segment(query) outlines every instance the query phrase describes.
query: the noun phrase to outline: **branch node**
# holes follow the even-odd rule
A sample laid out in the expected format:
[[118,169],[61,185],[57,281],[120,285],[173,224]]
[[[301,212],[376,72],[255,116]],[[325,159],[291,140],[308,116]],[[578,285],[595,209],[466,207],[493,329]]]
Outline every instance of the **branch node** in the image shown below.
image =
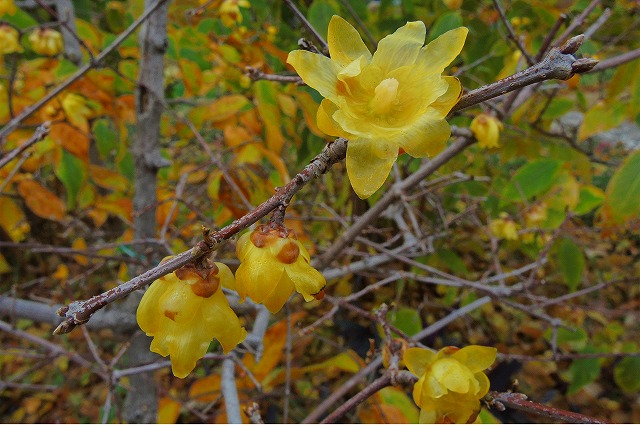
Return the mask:
[[570,39],[563,45],[559,49],[561,53],[566,54],[571,54],[575,53],[582,44],[585,38],[584,33],[574,37]]
[[572,71],[577,74],[582,73],[588,72],[594,68],[599,62],[598,60],[591,58],[582,58],[576,60],[572,65]]

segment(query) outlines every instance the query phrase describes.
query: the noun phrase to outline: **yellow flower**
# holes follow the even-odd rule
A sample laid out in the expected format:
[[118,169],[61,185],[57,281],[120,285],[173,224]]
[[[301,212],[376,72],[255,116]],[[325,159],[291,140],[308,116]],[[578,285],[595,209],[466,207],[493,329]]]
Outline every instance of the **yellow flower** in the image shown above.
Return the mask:
[[19,40],[19,32],[14,28],[12,26],[0,23],[0,54],[7,54],[20,52],[24,51],[22,47]]
[[502,123],[496,118],[487,114],[482,113],[475,117],[470,126],[470,128],[478,141],[480,147],[489,148],[499,147],[499,140],[500,132],[503,128]]
[[290,53],[287,62],[294,67],[305,83],[317,90],[324,97],[317,114],[318,126],[324,133],[349,139],[346,162],[347,172],[353,188],[360,198],[366,199],[382,186],[401,148],[413,157],[427,157],[438,153],[444,146],[450,135],[450,129],[445,117],[459,99],[462,87],[456,78],[441,75],[443,69],[452,62],[462,49],[468,30],[463,27],[451,30],[424,47],[426,30],[423,22],[410,22],[379,42],[377,51],[372,55],[363,42],[357,30],[339,16],[333,16],[328,27],[328,41],[331,58],[305,51],[298,50]]
[[238,317],[230,307],[221,287],[234,289],[234,276],[227,266],[221,263],[208,262],[208,269],[197,269],[193,266],[180,269],[155,281],[144,294],[137,311],[137,320],[140,327],[149,336],[154,336],[150,350],[164,356],[170,355],[173,373],[176,377],[185,378],[195,367],[196,361],[205,355],[211,341],[214,337],[219,340],[226,354],[246,338],[247,332],[240,324]]
[[268,225],[261,225],[256,230],[243,234],[237,242],[237,255],[241,262],[236,272],[236,289],[242,301],[249,296],[254,302],[263,304],[273,313],[279,311],[295,290],[303,295],[304,299],[308,302],[314,299],[323,299],[326,281],[320,272],[310,266],[310,256],[302,244],[298,241],[294,232],[290,229],[278,228],[273,228]]
[[239,8],[241,7],[246,8],[250,8],[250,3],[246,0],[224,0],[220,6],[219,10],[221,22],[227,27],[230,27],[234,25],[243,21],[243,18]]
[[403,359],[408,369],[419,378],[414,386],[413,395],[414,400],[421,409],[420,418],[420,423],[469,423],[474,421],[480,409],[480,401],[488,392],[490,383],[487,377],[482,371],[490,366],[495,360],[497,351],[495,348],[473,345],[460,349],[453,347],[446,347],[435,353],[430,350],[419,348],[408,348],[404,353]]
[[14,15],[17,9],[13,0],[0,0],[0,16],[8,14],[9,15]]
[[60,32],[47,28],[34,30],[29,36],[29,40],[33,51],[41,55],[48,56],[54,56],[60,53],[63,48],[63,39]]
[[514,220],[511,219],[505,212],[500,214],[500,218],[492,220],[489,227],[492,234],[496,237],[501,239],[512,240],[518,240],[518,229],[519,227]]
[[92,114],[92,110],[88,105],[86,99],[81,95],[73,93],[68,93],[62,100],[62,108],[69,121],[76,127],[86,133],[89,133],[89,124],[88,117]]

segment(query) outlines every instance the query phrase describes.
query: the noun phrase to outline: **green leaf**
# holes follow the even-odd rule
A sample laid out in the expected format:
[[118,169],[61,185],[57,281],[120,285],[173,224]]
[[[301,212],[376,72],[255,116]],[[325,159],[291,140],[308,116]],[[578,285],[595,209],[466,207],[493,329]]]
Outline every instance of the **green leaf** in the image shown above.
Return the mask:
[[640,216],[640,185],[640,151],[636,151],[625,159],[621,166],[616,170],[607,187],[606,192],[606,203],[612,215],[612,218],[617,222],[623,222],[631,218]]
[[526,164],[517,171],[505,188],[502,194],[502,199],[499,205],[503,206],[511,202],[515,202],[532,199],[535,196],[547,191],[553,184],[561,168],[561,162],[553,159],[540,159]]
[[107,119],[102,118],[94,121],[92,128],[92,134],[94,135],[98,151],[102,160],[109,162],[111,162],[118,156],[119,144],[118,137],[116,132],[111,124],[111,121]]
[[[577,359],[573,361],[570,368],[571,382],[567,391],[569,395],[574,394],[580,389],[586,385],[591,383],[599,376],[601,368],[599,359],[595,358],[585,358],[583,359]],[[595,351],[592,347],[588,347],[581,353],[595,353]]]
[[563,238],[559,242],[556,254],[556,260],[560,269],[569,288],[570,292],[575,292],[581,281],[585,266],[585,262],[583,254],[580,248],[569,238]]
[[640,392],[640,357],[625,357],[614,367],[614,380],[619,387],[626,393],[632,394]]
[[594,186],[585,186],[580,189],[579,201],[577,205],[574,210],[575,214],[582,215],[588,213],[595,208],[599,206],[604,202],[605,196],[604,192],[600,189]]
[[60,162],[56,168],[55,173],[59,180],[64,184],[67,194],[67,209],[71,209],[75,207],[78,193],[86,177],[86,172],[85,163],[80,159],[65,150],[62,150],[62,156]]
[[396,310],[388,312],[387,317],[391,324],[410,336],[413,336],[422,330],[422,322],[419,313],[415,309],[407,308],[400,308]]
[[[564,349],[575,351],[583,349],[586,346],[588,339],[585,331],[581,329],[571,330],[564,328],[557,328],[557,335],[556,339],[557,345]],[[546,340],[551,341],[553,333],[551,329],[548,329],[544,335]]]
[[379,394],[384,404],[392,405],[400,410],[405,416],[407,420],[407,423],[418,423],[419,419],[419,411],[411,398],[403,391],[397,388],[387,387],[379,391]]
[[428,41],[432,41],[439,36],[452,29],[462,26],[463,20],[459,12],[455,11],[451,11],[443,14],[436,20],[429,32],[428,37]]
[[339,13],[325,0],[315,0],[308,9],[308,17],[309,21],[313,27],[325,40],[327,39],[328,27],[330,21],[333,15]]

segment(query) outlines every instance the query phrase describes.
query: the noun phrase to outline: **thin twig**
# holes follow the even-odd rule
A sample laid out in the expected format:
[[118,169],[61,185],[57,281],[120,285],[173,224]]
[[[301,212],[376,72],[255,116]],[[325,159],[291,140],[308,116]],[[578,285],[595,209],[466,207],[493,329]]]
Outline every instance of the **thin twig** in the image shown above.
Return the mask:
[[33,135],[25,142],[19,146],[8,153],[0,159],[0,169],[6,165],[12,160],[18,156],[27,149],[36,143],[43,140],[50,132],[50,122],[45,122],[37,128]]
[[583,12],[573,19],[569,26],[558,38],[553,45],[558,46],[564,42],[573,32],[576,29],[583,24],[586,18],[595,8],[603,0],[592,0],[592,2],[585,8]]
[[319,33],[307,19],[304,15],[291,0],[284,0],[285,4],[291,9],[296,16],[320,44],[324,53],[328,53],[328,44],[324,39]]
[[516,35],[514,30],[510,22],[505,13],[500,0],[493,0],[494,5],[498,12],[503,23],[507,30],[508,38],[512,40],[516,45],[516,46],[524,56],[529,66],[533,66],[537,62],[529,53],[525,47],[522,43],[521,39]]
[[633,50],[615,57],[604,60],[600,62],[592,68],[589,72],[599,72],[622,65],[626,63],[640,58],[640,48]]

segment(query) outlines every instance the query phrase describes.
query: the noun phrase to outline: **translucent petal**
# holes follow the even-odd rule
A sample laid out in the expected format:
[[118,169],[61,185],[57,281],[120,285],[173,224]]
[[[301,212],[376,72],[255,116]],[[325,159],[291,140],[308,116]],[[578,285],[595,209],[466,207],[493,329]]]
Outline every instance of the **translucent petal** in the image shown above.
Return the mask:
[[437,382],[445,387],[449,390],[459,393],[469,393],[471,384],[469,383],[474,379],[468,368],[455,360],[450,358],[436,361],[432,366],[430,374]]
[[429,106],[438,111],[442,118],[446,117],[454,106],[458,103],[462,94],[462,88],[460,82],[457,78],[449,76],[445,76],[441,77],[448,83],[448,90]]
[[422,49],[416,62],[421,68],[419,72],[430,74],[440,74],[460,53],[464,45],[468,33],[468,29],[464,27],[460,27],[449,31],[441,35]]
[[326,281],[323,275],[311,266],[301,257],[295,263],[285,267],[285,272],[289,277],[295,286],[295,290],[302,295],[307,302],[311,301],[315,299],[314,295],[319,293],[326,285]]
[[431,424],[436,423],[437,420],[436,411],[432,409],[421,409],[419,417],[419,423],[422,424]]
[[347,146],[346,166],[349,179],[354,190],[361,199],[365,199],[369,197],[379,189],[384,183],[390,172],[392,166],[397,157],[398,149],[397,143],[378,138],[366,139],[360,138],[350,140]]
[[254,301],[261,304],[271,293],[282,276],[284,269],[284,265],[276,260],[274,256],[268,250],[254,247],[248,254],[243,261],[236,272],[236,287],[241,298],[248,296]]
[[255,248],[250,239],[252,231],[250,231],[243,234],[238,240],[236,244],[236,253],[239,260],[243,262],[249,250]]
[[203,326],[210,330],[211,336],[209,340],[215,337],[221,344],[225,354],[230,351],[246,338],[247,332],[241,325],[239,320],[236,314],[230,307],[227,299],[222,291],[218,290],[215,294],[203,302],[203,313],[204,321]]
[[306,260],[306,263],[309,264],[310,262],[310,256],[307,250],[304,246],[300,241],[297,241],[298,247],[299,245],[300,253],[301,257]]
[[286,272],[283,272],[279,280],[275,285],[273,290],[268,297],[264,299],[263,303],[271,313],[276,313],[281,310],[284,305],[293,293],[295,289],[294,284],[289,277]]
[[192,321],[200,307],[203,298],[194,294],[189,285],[184,283],[178,283],[166,290],[159,300],[159,314],[167,317],[177,323],[182,324],[186,324]]
[[327,99],[324,98],[317,112],[317,124],[319,129],[328,135],[338,137],[350,138],[350,134],[342,130],[338,123],[332,117],[337,110],[337,106]]
[[403,355],[403,360],[408,369],[415,375],[419,377],[423,375],[429,366],[436,359],[436,353],[430,350],[421,348],[413,347],[415,348],[408,348]]
[[408,22],[408,23],[380,41],[377,49],[373,56],[371,63],[381,68],[385,74],[392,70],[402,66],[414,64],[425,42],[426,30],[424,23],[420,21]]
[[217,276],[220,280],[222,287],[232,290],[236,291],[235,278],[228,266],[224,264],[219,262],[215,262],[215,264],[219,270]]
[[162,316],[159,312],[159,301],[165,291],[171,287],[172,283],[165,280],[156,280],[149,287],[144,294],[139,304],[136,314],[137,321],[140,327],[147,335],[151,335],[156,332],[159,328]]
[[198,319],[195,323],[191,323],[184,325],[175,325],[171,333],[167,333],[166,337],[171,359],[173,373],[176,377],[183,378],[187,376],[195,367],[197,360],[203,357],[207,350],[212,338],[210,331],[206,326],[194,326],[196,323],[202,325],[204,322],[201,309],[198,309]]
[[359,57],[364,56],[367,60],[371,60],[371,54],[366,46],[357,30],[345,20],[339,16],[334,15],[329,23],[328,32],[328,42],[331,59],[335,61],[342,66],[345,66]]
[[417,121],[404,129],[397,138],[397,142],[410,156],[419,158],[434,156],[442,150],[450,136],[450,127],[446,120],[442,119],[436,110],[429,108],[426,113],[419,117]]
[[396,69],[388,74],[388,78],[395,78],[400,82],[397,99],[397,104],[392,113],[401,125],[408,123],[414,120],[418,114],[423,114],[427,107],[448,91],[448,82],[439,75],[430,75],[419,72],[415,66],[408,66]]
[[414,400],[418,406],[422,407],[423,403],[423,398],[422,390],[424,385],[425,377],[424,375],[421,375],[417,382],[414,385],[413,392],[413,396]]
[[478,399],[483,397],[488,393],[490,386],[490,382],[488,378],[485,374],[481,372],[477,372],[474,376],[475,378],[478,383],[478,389],[475,395]]
[[459,350],[450,357],[458,361],[464,365],[473,373],[479,372],[485,370],[494,363],[497,355],[497,349],[493,347],[489,347],[476,345],[470,345]]
[[341,68],[338,63],[330,59],[323,55],[300,50],[296,50],[289,53],[287,63],[291,64],[306,84],[315,89],[324,97],[333,100],[336,98],[336,93],[337,75]]

